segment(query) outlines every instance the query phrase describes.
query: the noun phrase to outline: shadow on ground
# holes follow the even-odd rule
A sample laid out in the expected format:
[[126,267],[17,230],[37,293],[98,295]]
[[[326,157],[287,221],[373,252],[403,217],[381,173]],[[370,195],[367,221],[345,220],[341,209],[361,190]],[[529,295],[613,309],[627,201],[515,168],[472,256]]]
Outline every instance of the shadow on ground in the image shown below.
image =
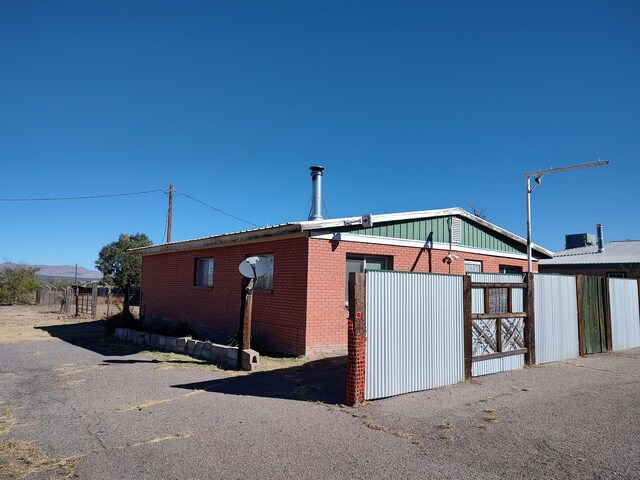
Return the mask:
[[338,404],[344,403],[346,394],[346,370],[347,356],[339,356],[309,362],[301,366],[261,372],[257,371],[247,375],[202,382],[174,385],[172,387],[192,390],[198,389],[213,392],[234,395],[252,396]]
[[139,346],[128,342],[123,342],[106,335],[106,322],[103,320],[96,320],[82,323],[35,327],[36,328],[45,331],[50,335],[73,345],[90,350],[105,356],[124,356],[138,353],[144,349]]

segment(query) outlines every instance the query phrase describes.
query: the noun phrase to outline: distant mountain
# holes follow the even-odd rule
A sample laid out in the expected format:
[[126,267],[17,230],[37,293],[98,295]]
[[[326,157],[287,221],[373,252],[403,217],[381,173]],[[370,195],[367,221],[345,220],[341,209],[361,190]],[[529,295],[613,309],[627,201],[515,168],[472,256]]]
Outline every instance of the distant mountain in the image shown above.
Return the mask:
[[[49,281],[54,279],[58,279],[68,281],[73,281],[75,278],[75,266],[63,265],[51,266],[53,265],[28,265],[39,269],[35,275],[44,281]],[[78,266],[77,279],[82,282],[101,280],[103,275],[99,271],[91,270]],[[0,265],[0,271],[4,270],[4,268],[16,266],[16,264],[6,262],[1,264]]]

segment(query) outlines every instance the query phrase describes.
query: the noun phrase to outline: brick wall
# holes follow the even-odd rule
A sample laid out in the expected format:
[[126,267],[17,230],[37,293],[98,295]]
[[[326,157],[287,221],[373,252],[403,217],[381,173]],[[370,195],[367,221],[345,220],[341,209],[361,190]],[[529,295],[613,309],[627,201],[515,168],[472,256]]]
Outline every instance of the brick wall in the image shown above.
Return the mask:
[[308,291],[306,340],[309,351],[333,349],[347,345],[348,313],[345,302],[346,270],[346,255],[371,255],[391,257],[391,266],[392,270],[439,273],[464,274],[464,260],[483,261],[483,272],[498,273],[500,264],[521,267],[524,272],[527,268],[527,261],[523,260],[453,251],[459,258],[449,265],[443,261],[449,252],[442,250],[432,250],[431,254],[426,250],[420,248],[346,242],[318,239],[309,239],[309,250]]
[[[498,272],[499,265],[514,265],[526,270],[526,261],[452,251],[460,258],[449,265],[442,261],[449,252],[438,250],[429,251],[419,248],[332,241],[299,237],[271,241],[143,256],[142,282],[143,288],[142,313],[146,315],[189,322],[219,329],[235,335],[239,329],[242,277],[238,271],[238,264],[249,255],[274,254],[273,291],[254,291],[252,332],[255,346],[259,349],[299,355],[337,348],[344,348],[347,344],[347,311],[345,303],[346,269],[346,255],[371,255],[391,257],[391,269],[396,270],[441,273],[464,274],[464,259],[482,261],[484,272]],[[214,284],[212,288],[194,286],[195,258],[214,258]]]
[[[252,325],[254,344],[263,349],[293,354],[305,354],[306,315],[307,237],[265,242],[143,256],[142,282],[143,290],[142,312],[146,315],[194,323],[222,330],[234,334],[238,332],[241,309],[242,289],[242,277],[238,270],[239,263],[249,255],[274,254],[273,290],[254,290]],[[195,258],[214,258],[214,284],[212,288],[194,286]]]

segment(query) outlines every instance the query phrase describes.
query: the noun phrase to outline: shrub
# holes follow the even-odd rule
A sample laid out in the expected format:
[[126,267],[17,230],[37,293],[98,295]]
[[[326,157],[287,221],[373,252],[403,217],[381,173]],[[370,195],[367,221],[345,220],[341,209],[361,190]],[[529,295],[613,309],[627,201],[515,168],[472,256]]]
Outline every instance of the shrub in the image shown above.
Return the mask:
[[136,330],[143,330],[141,320],[135,317],[132,313],[128,312],[121,312],[107,318],[106,323],[106,331],[107,335],[112,335],[116,328],[126,328]]
[[179,322],[171,324],[164,325],[157,330],[159,334],[168,336],[173,337],[186,337],[190,336],[193,337],[193,332],[191,327],[188,322],[179,321]]
[[34,299],[34,295],[40,283],[36,276],[37,268],[24,265],[11,265],[4,268],[0,273],[0,304],[26,304],[31,303]]

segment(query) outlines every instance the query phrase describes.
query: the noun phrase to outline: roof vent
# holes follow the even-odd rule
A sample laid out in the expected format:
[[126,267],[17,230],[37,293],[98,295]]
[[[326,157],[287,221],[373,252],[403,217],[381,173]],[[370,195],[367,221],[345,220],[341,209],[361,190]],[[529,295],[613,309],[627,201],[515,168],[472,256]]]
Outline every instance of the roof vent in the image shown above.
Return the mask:
[[462,243],[462,234],[461,219],[457,217],[453,217],[451,225],[451,243],[458,244]]
[[575,234],[565,235],[565,249],[570,249],[579,248],[591,245],[595,245],[596,241],[594,234],[580,233],[582,234]]

